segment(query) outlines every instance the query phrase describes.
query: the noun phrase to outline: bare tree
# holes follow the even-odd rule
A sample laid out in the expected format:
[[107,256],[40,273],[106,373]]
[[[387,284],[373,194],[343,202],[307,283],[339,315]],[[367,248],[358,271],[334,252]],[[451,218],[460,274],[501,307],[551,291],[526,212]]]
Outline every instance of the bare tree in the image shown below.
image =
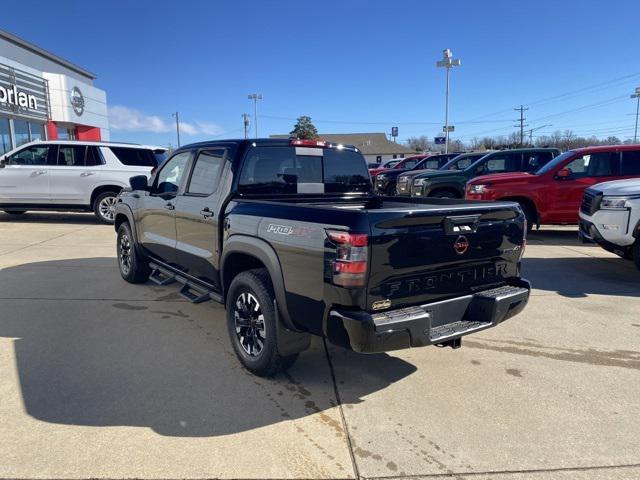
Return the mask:
[[431,144],[427,136],[423,135],[417,137],[409,137],[406,142],[408,147],[418,152],[424,152],[430,150]]

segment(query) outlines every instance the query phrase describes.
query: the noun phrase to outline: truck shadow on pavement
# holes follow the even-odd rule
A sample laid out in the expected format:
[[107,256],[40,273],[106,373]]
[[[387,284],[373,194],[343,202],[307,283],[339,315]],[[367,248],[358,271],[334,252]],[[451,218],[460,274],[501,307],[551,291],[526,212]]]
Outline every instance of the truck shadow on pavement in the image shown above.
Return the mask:
[[13,215],[0,212],[0,223],[6,222],[26,224],[28,223],[37,224],[57,224],[80,225],[99,225],[100,223],[92,212],[65,213],[63,212],[45,212],[31,211],[21,215]]
[[588,256],[556,258],[530,258],[524,257],[522,270],[524,278],[530,280],[534,290],[552,291],[567,297],[585,297],[589,295],[602,295],[634,297],[640,297],[640,272],[634,267],[633,262],[619,258],[601,258]]
[[[43,262],[22,265],[0,270],[0,336],[14,339],[15,361],[24,407],[29,415],[42,421],[60,424],[102,427],[113,426],[147,427],[164,436],[195,437],[228,435],[314,415],[329,434],[344,435],[336,398],[333,379],[322,339],[314,339],[312,346],[287,373],[268,379],[253,376],[241,367],[234,354],[227,335],[222,306],[211,303],[194,305],[179,298],[176,286],[159,287],[149,283],[139,286],[127,285],[119,276],[114,259],[91,258],[87,259]],[[330,346],[329,355],[338,355],[350,365],[349,389],[340,399],[346,404],[354,404],[415,372],[416,367],[400,359],[384,354],[362,356]],[[303,422],[294,428],[305,428]]]

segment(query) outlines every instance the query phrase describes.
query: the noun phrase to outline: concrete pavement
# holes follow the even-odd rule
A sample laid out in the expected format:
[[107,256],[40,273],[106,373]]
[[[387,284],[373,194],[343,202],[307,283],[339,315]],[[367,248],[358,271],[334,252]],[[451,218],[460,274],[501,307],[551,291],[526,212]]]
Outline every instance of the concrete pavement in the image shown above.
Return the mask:
[[213,303],[193,305],[180,299],[175,286],[129,285],[120,279],[115,262],[113,228],[96,224],[90,214],[30,214],[19,218],[0,215],[0,478],[370,478],[577,479],[640,478],[640,273],[630,264],[594,246],[578,245],[572,228],[548,228],[530,237],[524,269],[536,288],[526,312],[498,327],[466,338],[460,350],[428,348],[366,356],[328,347],[319,338],[288,373],[267,381],[247,374],[236,361],[225,331],[223,309]]

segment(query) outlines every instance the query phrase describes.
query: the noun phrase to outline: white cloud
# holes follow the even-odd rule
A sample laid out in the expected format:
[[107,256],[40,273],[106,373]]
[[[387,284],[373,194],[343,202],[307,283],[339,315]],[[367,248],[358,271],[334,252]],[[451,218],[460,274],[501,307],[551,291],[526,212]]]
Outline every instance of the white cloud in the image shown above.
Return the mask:
[[[175,122],[169,117],[166,119],[156,115],[148,115],[140,111],[123,106],[116,105],[109,108],[109,121],[111,129],[115,131],[163,133],[173,132],[175,129]],[[180,132],[187,135],[217,135],[223,132],[217,124],[208,122],[184,122],[180,121]]]

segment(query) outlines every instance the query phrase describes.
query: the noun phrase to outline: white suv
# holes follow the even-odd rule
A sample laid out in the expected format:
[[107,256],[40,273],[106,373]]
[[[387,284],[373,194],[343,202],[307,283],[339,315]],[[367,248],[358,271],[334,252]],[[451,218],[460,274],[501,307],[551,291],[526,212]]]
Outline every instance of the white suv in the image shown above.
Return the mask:
[[625,258],[632,259],[640,270],[640,178],[599,183],[585,190],[579,214],[580,218],[580,236],[583,240],[596,242],[605,249]]
[[149,175],[164,159],[167,149],[160,147],[118,143],[71,141],[38,141],[25,144],[0,157],[0,209],[11,214],[22,214],[29,210],[56,210],[65,211],[78,210],[93,211],[101,222],[113,223],[113,213],[117,195],[123,188],[128,186],[130,177],[138,175]]

